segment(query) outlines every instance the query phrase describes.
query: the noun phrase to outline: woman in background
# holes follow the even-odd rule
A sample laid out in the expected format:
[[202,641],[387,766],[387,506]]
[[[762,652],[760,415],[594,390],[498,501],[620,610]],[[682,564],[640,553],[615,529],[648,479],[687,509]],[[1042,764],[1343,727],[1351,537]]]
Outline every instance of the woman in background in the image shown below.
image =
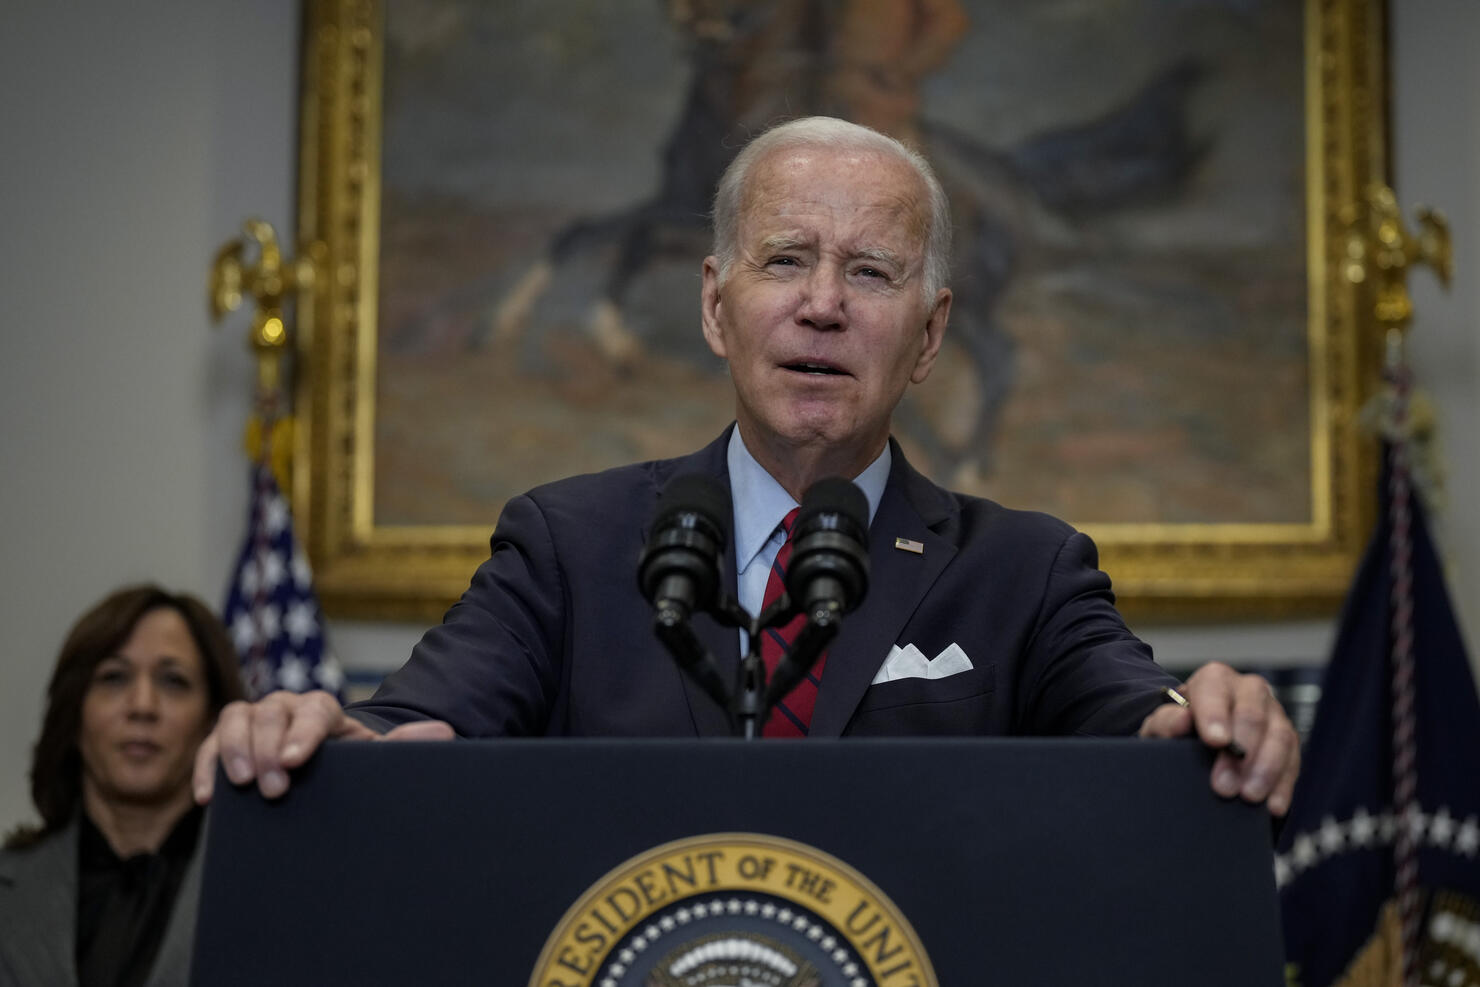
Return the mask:
[[62,987],[153,987],[187,982],[198,892],[201,810],[194,806],[190,784],[194,755],[225,703],[244,697],[235,654],[223,628],[209,609],[195,598],[146,585],[118,590],[81,617],[65,641],[48,688],[46,710],[30,773],[32,797],[43,824],[11,833],[0,853],[0,987],[51,985]]

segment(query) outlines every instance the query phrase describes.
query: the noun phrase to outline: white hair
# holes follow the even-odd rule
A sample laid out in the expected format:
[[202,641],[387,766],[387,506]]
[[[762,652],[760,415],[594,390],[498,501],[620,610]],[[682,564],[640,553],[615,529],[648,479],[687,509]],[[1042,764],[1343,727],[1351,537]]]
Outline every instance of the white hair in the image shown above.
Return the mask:
[[928,306],[948,280],[951,237],[951,223],[948,199],[931,166],[919,152],[898,140],[867,127],[832,117],[816,116],[791,121],[771,128],[752,140],[732,161],[720,179],[713,203],[713,252],[719,261],[719,280],[725,281],[738,248],[738,225],[743,193],[753,167],[773,152],[792,148],[813,147],[849,150],[873,151],[893,156],[912,167],[926,187],[929,204],[928,228],[924,245],[924,297]]

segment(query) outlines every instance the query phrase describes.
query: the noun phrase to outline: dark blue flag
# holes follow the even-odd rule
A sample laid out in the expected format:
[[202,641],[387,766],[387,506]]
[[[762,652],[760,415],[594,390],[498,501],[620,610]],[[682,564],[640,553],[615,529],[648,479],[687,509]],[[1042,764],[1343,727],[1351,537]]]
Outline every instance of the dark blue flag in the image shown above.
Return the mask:
[[1307,987],[1399,987],[1405,983],[1447,987],[1480,983],[1480,702],[1420,503],[1403,489],[1393,494],[1391,462],[1383,483],[1377,529],[1348,596],[1293,803],[1277,848],[1276,865],[1291,983]]
[[223,611],[223,620],[235,644],[249,694],[256,698],[279,688],[294,692],[323,689],[343,700],[344,677],[336,660],[326,649],[324,618],[313,587],[310,566],[295,538],[289,507],[268,465],[257,463],[252,468],[253,485],[247,530]]

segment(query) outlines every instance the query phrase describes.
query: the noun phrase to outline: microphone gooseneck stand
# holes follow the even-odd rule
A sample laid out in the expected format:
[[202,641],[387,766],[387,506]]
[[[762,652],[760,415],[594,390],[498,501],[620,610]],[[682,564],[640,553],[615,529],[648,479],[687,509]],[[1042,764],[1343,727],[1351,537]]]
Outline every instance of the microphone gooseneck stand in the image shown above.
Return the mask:
[[720,626],[747,630],[748,652],[742,657],[733,696],[723,683],[718,663],[701,643],[682,607],[661,600],[654,617],[654,632],[682,668],[728,713],[733,733],[745,739],[758,739],[775,704],[800,682],[841,627],[841,608],[823,604],[814,609],[792,646],[769,680],[760,654],[761,634],[767,628],[788,623],[797,613],[785,594],[757,617],[753,617],[735,600],[726,598],[717,605],[712,615]]
[[[733,733],[748,740],[759,738],[773,707],[802,680],[840,629],[842,616],[857,606],[867,588],[867,501],[857,487],[843,479],[824,479],[807,492],[797,519],[796,542],[783,593],[754,618],[734,598],[720,592],[719,549],[728,539],[729,492],[708,476],[688,474],[671,479],[661,498],[652,537],[639,560],[638,581],[644,595],[654,603],[654,633],[687,675],[725,710]],[[726,688],[720,666],[695,632],[689,620],[694,611],[708,612],[718,625],[747,631],[747,653],[742,657],[733,694]],[[763,631],[786,624],[801,613],[807,620],[769,678],[760,652]]]

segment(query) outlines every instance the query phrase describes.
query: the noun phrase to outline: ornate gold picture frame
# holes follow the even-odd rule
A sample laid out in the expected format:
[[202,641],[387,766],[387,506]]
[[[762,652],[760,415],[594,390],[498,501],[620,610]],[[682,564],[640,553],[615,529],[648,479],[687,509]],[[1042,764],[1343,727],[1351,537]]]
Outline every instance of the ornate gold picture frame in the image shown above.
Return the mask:
[[[855,3],[779,4],[769,0],[562,0],[486,5],[447,0],[308,0],[304,40],[299,239],[324,244],[324,274],[300,303],[293,500],[327,611],[362,618],[436,620],[467,585],[506,497],[556,476],[693,450],[729,421],[728,384],[698,337],[698,261],[706,251],[696,189],[744,134],[785,115],[837,111],[915,140],[931,156],[952,194],[958,225],[951,352],[895,422],[911,461],[945,485],[1063,516],[1094,536],[1123,608],[1135,616],[1178,619],[1329,612],[1346,588],[1373,521],[1375,451],[1356,414],[1375,383],[1378,346],[1361,292],[1343,277],[1344,236],[1365,187],[1385,176],[1384,59],[1378,0],[1257,1],[1197,6],[1156,0],[1114,5],[1117,22],[1045,25],[1032,20],[1048,7],[993,0],[938,0],[909,32],[849,19]],[[1143,56],[1093,55],[1126,50],[1107,31],[1140,41]],[[793,58],[806,46],[829,46],[827,59]]]

